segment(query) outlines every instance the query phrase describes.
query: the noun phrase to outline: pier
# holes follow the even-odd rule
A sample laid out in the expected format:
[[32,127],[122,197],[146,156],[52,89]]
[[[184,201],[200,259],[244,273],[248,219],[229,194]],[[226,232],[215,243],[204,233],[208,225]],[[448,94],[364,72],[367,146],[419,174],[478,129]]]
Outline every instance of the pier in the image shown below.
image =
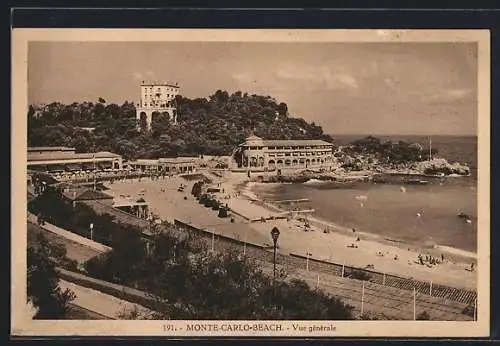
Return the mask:
[[273,203],[294,203],[309,202],[310,200],[306,198],[302,198],[304,199],[298,199],[282,200],[272,201],[268,201],[266,202]]

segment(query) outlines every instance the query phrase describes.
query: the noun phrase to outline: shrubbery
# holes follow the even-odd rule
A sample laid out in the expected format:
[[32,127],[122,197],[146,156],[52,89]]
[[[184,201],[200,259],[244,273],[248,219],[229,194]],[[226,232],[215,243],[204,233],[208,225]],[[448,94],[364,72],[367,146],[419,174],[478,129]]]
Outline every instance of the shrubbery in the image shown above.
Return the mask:
[[[252,95],[238,91],[232,94],[219,90],[207,98],[190,99],[179,95],[175,101],[178,113],[178,125],[172,126],[167,117],[153,115],[152,132],[137,131],[136,110],[134,104],[128,101],[120,105],[107,103],[101,99],[98,103],[86,102],[67,105],[55,102],[42,107],[31,105],[28,112],[28,146],[74,146],[78,152],[88,152],[92,150],[112,151],[121,155],[126,159],[186,156],[196,156],[201,154],[218,155],[229,155],[236,146],[244,141],[245,137],[253,131],[259,137],[273,139],[323,139],[331,141],[331,137],[324,134],[321,126],[308,122],[301,118],[293,118],[288,113],[287,105],[268,96]],[[88,126],[96,129],[90,132],[85,130]]]
[[54,257],[65,257],[65,252],[56,247],[51,247],[45,238],[40,234],[37,238],[36,246],[29,246],[27,254],[27,291],[28,301],[35,307],[37,311],[34,317],[36,319],[64,319],[69,309],[69,304],[75,297],[74,293],[68,289],[62,290],[58,285],[59,279],[56,270],[56,265],[54,261]]
[[[260,270],[256,263],[238,253],[231,251],[213,254],[207,251],[206,241],[188,232],[180,233],[175,230],[154,233],[149,240],[149,254],[140,230],[134,227],[114,223],[110,217],[96,215],[93,210],[84,206],[68,207],[53,190],[32,204],[31,208],[43,210],[45,216],[52,221],[73,225],[85,225],[91,219],[94,224],[94,232],[99,232],[100,227],[106,227],[112,247],[111,251],[91,259],[85,263],[85,269],[88,274],[99,279],[141,289],[150,293],[158,301],[158,318],[201,319],[351,319],[353,308],[319,290],[312,289],[303,281],[286,281],[280,277],[275,281]],[[51,206],[39,203],[53,198]]]

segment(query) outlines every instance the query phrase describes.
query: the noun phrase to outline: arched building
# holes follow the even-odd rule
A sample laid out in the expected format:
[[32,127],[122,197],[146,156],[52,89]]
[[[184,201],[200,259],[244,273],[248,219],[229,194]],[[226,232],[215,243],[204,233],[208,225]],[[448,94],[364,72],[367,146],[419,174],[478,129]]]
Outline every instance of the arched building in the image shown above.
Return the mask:
[[279,169],[283,170],[325,168],[331,168],[333,161],[333,144],[320,140],[264,140],[256,136],[250,136],[234,151],[233,156],[234,168],[252,171],[273,171]]
[[168,116],[172,123],[177,124],[177,109],[175,103],[175,98],[179,93],[180,88],[177,84],[163,83],[148,83],[142,82],[141,87],[141,98],[140,103],[137,104],[136,109],[136,119],[140,122],[143,118],[146,122],[147,128],[151,129],[152,118],[155,113]]

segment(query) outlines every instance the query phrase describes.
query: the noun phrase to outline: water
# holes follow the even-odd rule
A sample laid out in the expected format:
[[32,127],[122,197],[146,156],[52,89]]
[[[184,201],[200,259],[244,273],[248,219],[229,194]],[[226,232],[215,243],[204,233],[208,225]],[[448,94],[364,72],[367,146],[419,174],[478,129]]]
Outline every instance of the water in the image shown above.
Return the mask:
[[[256,185],[252,190],[257,196],[269,200],[277,200],[307,198],[311,201],[302,206],[315,208],[317,217],[366,232],[374,233],[387,238],[396,239],[423,246],[444,245],[475,252],[477,244],[477,233],[476,224],[477,218],[476,165],[476,139],[472,137],[433,137],[433,144],[439,151],[440,155],[451,161],[465,162],[472,168],[472,177],[449,178],[426,185],[406,185],[404,193],[399,185],[363,183],[359,183],[348,188],[340,188],[332,183],[267,185],[263,184]],[[466,222],[456,215],[461,211],[471,216],[471,223]]]

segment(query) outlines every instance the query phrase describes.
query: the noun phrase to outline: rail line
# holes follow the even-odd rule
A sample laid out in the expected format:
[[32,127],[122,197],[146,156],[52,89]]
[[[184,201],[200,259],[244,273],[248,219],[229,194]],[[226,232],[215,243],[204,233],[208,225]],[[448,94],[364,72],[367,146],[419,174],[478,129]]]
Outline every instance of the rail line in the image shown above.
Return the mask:
[[[326,292],[335,297],[343,299],[345,302],[351,305],[359,312],[362,298],[367,311],[376,312],[381,312],[390,317],[398,318],[413,319],[413,295],[403,290],[395,288],[384,286],[369,282],[365,282],[364,292],[359,280],[353,280],[336,276],[326,275],[320,276],[318,281],[317,273],[307,272],[300,270],[296,270],[288,273],[288,280],[293,279],[300,279],[308,283],[312,288],[316,287]],[[434,319],[443,320],[473,320],[468,316],[461,313],[466,305],[454,302],[450,305],[449,303],[438,298],[418,294],[416,297],[416,310],[419,312],[427,311]],[[272,267],[268,262],[258,261],[265,272],[272,274]],[[287,269],[283,266],[280,266],[281,269]]]

